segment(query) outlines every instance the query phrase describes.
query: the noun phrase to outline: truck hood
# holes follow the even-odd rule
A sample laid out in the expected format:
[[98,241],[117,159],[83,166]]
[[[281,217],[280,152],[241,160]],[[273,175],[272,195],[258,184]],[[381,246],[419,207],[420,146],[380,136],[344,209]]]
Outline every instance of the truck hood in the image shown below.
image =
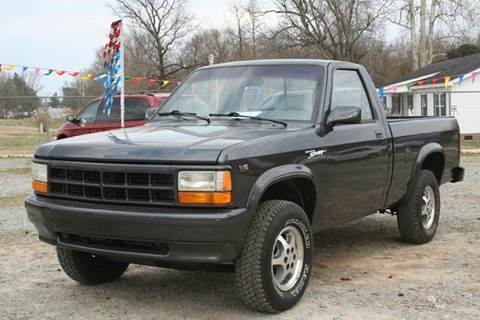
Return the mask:
[[161,123],[150,123],[140,127],[122,129],[79,136],[51,142],[40,146],[35,153],[36,158],[60,159],[82,161],[129,162],[189,162],[216,162],[220,153],[226,148],[247,141],[261,138],[265,136],[278,135],[292,130],[279,127],[267,126],[262,126],[257,123],[250,125],[246,123],[231,125],[218,124],[202,125],[168,125]]

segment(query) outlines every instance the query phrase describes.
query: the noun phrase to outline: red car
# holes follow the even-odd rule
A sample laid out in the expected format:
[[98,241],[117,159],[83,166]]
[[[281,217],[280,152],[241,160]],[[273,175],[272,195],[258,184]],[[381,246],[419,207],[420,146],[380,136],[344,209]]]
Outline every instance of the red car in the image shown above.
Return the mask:
[[[56,138],[61,139],[95,132],[106,131],[119,128],[121,127],[120,116],[120,96],[115,96],[110,116],[103,113],[103,108],[101,105],[101,98],[97,98],[88,104],[75,116],[68,116],[67,119],[69,121],[62,125],[57,132]],[[134,94],[125,96],[125,127],[132,127],[144,125],[146,112],[149,108],[158,108],[168,97],[170,93],[157,93],[153,94]]]

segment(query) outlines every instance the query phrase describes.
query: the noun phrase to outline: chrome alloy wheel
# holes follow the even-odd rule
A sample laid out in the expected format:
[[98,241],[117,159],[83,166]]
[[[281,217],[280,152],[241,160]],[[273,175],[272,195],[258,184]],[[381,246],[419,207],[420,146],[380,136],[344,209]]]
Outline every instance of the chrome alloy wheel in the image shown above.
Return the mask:
[[436,201],[435,200],[435,194],[433,190],[430,186],[427,186],[424,191],[424,193],[422,199],[423,200],[421,214],[422,222],[423,226],[427,231],[432,226],[435,219],[436,208],[435,205]]
[[294,286],[301,275],[302,271],[304,256],[304,240],[299,230],[293,226],[287,226],[280,232],[275,241],[273,248],[271,263],[271,267],[272,277],[276,287],[282,291],[288,291]]

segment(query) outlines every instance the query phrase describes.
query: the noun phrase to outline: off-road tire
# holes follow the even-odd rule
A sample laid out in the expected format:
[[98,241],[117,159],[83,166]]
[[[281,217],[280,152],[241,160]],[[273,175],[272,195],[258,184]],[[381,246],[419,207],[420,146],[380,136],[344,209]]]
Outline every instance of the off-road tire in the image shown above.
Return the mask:
[[[422,244],[427,243],[432,240],[436,232],[438,226],[440,214],[440,195],[438,183],[433,173],[427,170],[422,170],[417,177],[409,194],[400,205],[397,214],[398,225],[402,240],[408,243],[417,244]],[[434,201],[435,209],[435,214],[432,225],[428,228],[424,226],[421,215],[424,192],[428,186],[433,190],[435,197]]]
[[57,258],[64,272],[72,279],[82,284],[89,285],[96,285],[111,282],[118,279],[126,270],[128,266],[128,263],[121,263],[107,260],[103,258],[86,253],[59,247],[57,247]]
[[[293,202],[278,200],[270,200],[261,203],[258,208],[241,253],[236,262],[236,277],[237,287],[242,300],[249,307],[258,311],[272,313],[277,313],[288,309],[295,305],[301,298],[307,286],[312,268],[313,240],[309,219],[302,208]],[[303,265],[301,263],[300,276],[289,291],[281,291],[275,284],[272,271],[272,256],[275,242],[283,229],[293,225],[303,241]]]

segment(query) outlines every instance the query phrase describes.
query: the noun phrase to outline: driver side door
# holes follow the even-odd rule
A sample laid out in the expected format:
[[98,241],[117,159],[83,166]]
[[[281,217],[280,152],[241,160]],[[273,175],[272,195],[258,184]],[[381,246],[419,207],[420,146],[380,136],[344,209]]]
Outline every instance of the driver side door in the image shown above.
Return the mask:
[[361,109],[361,122],[353,124],[339,124],[329,128],[321,139],[323,147],[326,151],[326,158],[317,162],[315,166],[315,173],[319,181],[320,209],[323,225],[344,221],[371,213],[383,207],[385,199],[391,160],[391,155],[389,135],[380,118],[381,114],[376,109],[374,97],[370,96],[371,92],[367,88],[359,69],[334,69],[332,72],[333,78],[327,114],[336,107],[357,107]]

